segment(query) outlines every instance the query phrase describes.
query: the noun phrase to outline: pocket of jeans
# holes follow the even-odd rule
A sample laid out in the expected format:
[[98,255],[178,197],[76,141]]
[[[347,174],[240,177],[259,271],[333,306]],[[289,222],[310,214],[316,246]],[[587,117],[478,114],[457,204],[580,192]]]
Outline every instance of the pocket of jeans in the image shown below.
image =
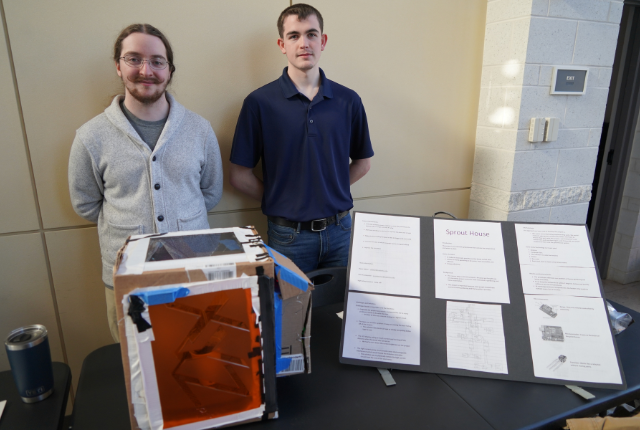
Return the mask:
[[269,240],[282,245],[289,245],[293,243],[295,239],[295,229],[288,227],[278,225],[268,220],[268,232]]
[[351,216],[352,215],[348,214],[339,220],[339,224],[342,230],[345,231],[351,231],[352,227],[352,221]]

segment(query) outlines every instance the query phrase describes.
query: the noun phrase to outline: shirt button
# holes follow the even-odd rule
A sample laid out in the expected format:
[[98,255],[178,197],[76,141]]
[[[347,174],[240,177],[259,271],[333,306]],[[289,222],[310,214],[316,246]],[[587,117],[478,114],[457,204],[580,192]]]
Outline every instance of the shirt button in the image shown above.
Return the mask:
[[152,162],[153,160],[155,162],[156,160],[156,156],[153,156],[152,158]]
[[310,123],[313,123],[315,121],[311,120],[310,119]]
[[161,188],[160,184],[156,183],[154,187],[157,191],[158,190]]
[[157,217],[158,221],[162,222],[164,220],[164,216],[161,215]]

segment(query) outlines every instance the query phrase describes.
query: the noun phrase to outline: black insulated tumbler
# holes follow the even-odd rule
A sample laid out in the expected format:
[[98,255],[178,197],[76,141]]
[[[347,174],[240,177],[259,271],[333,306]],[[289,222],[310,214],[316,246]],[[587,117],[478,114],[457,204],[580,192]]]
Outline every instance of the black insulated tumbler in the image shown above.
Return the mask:
[[29,325],[12,331],[6,339],[5,345],[14,380],[22,400],[26,403],[34,403],[45,399],[53,393],[53,370],[46,326],[40,325]]

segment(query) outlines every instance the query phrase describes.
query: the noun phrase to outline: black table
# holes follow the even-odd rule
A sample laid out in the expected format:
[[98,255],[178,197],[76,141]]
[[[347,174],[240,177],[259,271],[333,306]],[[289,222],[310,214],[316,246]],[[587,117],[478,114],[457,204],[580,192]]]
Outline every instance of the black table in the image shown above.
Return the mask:
[[48,398],[39,402],[28,404],[23,402],[15,385],[11,371],[0,372],[0,401],[7,400],[4,411],[0,419],[0,430],[19,430],[30,429],[47,430],[62,429],[71,382],[71,374],[68,364],[57,362],[53,362],[54,391]]
[[[566,417],[585,416],[640,396],[640,315],[621,306],[614,305],[619,310],[631,313],[638,324],[617,336],[618,344],[629,388],[623,391],[588,389],[597,397],[589,401],[583,399],[563,386],[547,385],[401,371],[392,371],[397,386],[386,387],[375,368],[339,364],[338,358],[342,321],[335,314],[343,308],[341,304],[312,309],[312,373],[277,379],[279,419],[266,422],[252,423],[240,427],[250,429],[326,429],[330,428],[369,429],[407,428],[468,429],[558,428],[564,425]],[[130,429],[128,411],[119,345],[113,344],[96,350],[85,359],[79,382],[74,411],[74,430]]]
[[90,353],[83,362],[76,393],[72,419],[73,429],[130,429],[129,411],[125,385],[124,374],[120,348],[120,344],[112,344],[98,349]]
[[[241,428],[270,429],[325,429],[346,428],[355,429],[396,428],[400,426],[407,428],[417,427],[430,421],[437,429],[452,429],[471,428],[480,430],[492,428],[446,384],[434,374],[402,372],[393,372],[398,385],[391,387],[385,386],[377,370],[373,368],[339,364],[338,358],[342,320],[335,315],[343,308],[341,304],[312,309],[312,373],[308,375],[297,375],[277,379],[279,418],[271,421],[247,424]],[[119,345],[115,344],[95,350],[85,360],[79,382],[74,411],[74,430],[97,430],[130,429],[128,411]]]
[[640,313],[610,301],[617,311],[630,313],[635,321],[629,328],[616,336],[616,340],[627,384],[627,390],[586,388],[587,391],[596,396],[593,400],[586,400],[562,386],[463,377],[447,375],[438,375],[495,429],[507,429],[562,428],[566,423],[567,418],[592,416],[602,411],[632,400],[640,398]]

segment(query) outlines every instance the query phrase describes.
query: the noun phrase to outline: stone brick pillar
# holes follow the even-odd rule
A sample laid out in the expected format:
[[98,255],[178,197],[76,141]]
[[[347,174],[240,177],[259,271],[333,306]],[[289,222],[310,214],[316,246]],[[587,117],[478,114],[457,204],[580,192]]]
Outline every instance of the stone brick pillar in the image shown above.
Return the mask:
[[[586,219],[602,127],[623,5],[622,1],[594,0],[489,0],[488,4],[477,128],[475,157],[468,218],[541,222],[584,223]],[[586,94],[581,96],[551,95],[550,89],[553,65],[589,66]],[[561,119],[557,142],[528,143],[529,123],[532,117],[555,117]]]

